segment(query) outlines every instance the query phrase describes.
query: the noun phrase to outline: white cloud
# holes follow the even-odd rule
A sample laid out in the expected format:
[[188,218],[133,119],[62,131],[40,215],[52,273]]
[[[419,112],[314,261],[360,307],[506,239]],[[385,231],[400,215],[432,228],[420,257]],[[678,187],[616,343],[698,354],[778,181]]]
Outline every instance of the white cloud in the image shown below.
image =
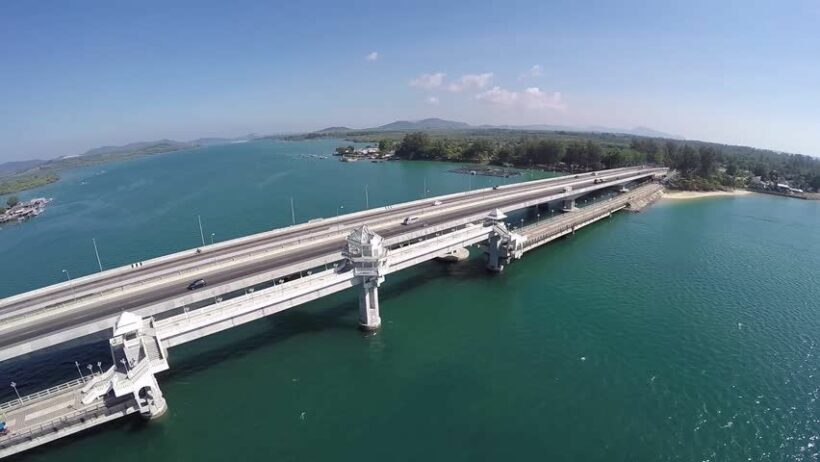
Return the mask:
[[432,96],[430,96],[426,98],[426,102],[429,104],[434,105],[439,105],[440,102],[438,97]]
[[535,78],[539,77],[543,75],[543,70],[541,66],[537,64],[535,64],[527,71],[520,76],[519,79],[522,80],[526,78]]
[[444,79],[446,74],[439,72],[431,74],[423,74],[418,77],[410,82],[410,86],[426,89],[428,90],[438,88],[442,86]]
[[545,92],[536,87],[531,87],[519,92],[507,90],[496,86],[476,96],[476,99],[483,102],[494,105],[520,108],[532,110],[553,109],[565,109],[566,105],[563,101],[562,96],[560,92]]
[[379,59],[379,53],[375,51],[374,51],[366,55],[365,59],[368,61],[375,61]]
[[481,74],[468,74],[464,75],[455,82],[448,85],[448,90],[454,92],[459,92],[472,89],[481,89],[487,86],[493,77],[493,73],[483,73]]

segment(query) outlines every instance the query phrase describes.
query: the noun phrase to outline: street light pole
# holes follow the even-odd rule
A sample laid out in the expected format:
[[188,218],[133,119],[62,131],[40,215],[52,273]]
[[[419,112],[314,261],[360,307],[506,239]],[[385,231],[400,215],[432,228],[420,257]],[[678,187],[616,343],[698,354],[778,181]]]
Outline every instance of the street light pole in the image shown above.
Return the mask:
[[340,212],[344,207],[345,206],[341,205],[337,208],[336,213],[337,211],[336,216],[338,218],[340,214]]
[[75,361],[75,365],[77,369],[81,379],[81,381],[85,382],[85,378],[82,373],[79,365],[77,361]]
[[99,254],[95,238],[92,238],[92,242],[94,247],[95,253],[99,268],[100,272],[104,271],[103,270],[100,257]]
[[369,209],[369,197],[368,186],[366,183],[365,188],[365,193],[366,205],[366,209]]
[[197,216],[198,220],[199,228],[200,232],[202,245],[205,246],[205,243],[203,229],[201,221],[201,216],[199,215]]
[[292,220],[292,225],[294,225],[296,224],[295,219],[295,215],[294,200],[292,196],[290,199],[291,214]]
[[101,375],[103,374],[103,372],[101,368],[101,363],[99,360],[97,363],[97,366],[99,370]]
[[211,245],[215,244],[214,243],[214,241],[215,233],[211,233]]
[[72,296],[74,297],[76,296],[72,280],[70,274],[67,269],[62,269],[62,272],[65,273],[68,282],[70,286],[70,288],[72,292]]
[[15,382],[11,382],[10,385],[14,390],[16,395],[17,396],[21,406],[23,405],[23,403],[19,393],[16,387],[16,383]]

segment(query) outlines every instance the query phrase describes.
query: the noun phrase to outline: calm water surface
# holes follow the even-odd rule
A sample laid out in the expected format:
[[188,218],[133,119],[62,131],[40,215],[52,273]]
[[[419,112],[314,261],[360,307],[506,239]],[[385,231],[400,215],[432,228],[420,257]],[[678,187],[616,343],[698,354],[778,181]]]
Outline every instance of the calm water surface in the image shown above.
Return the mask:
[[[163,419],[145,424],[138,419],[122,421],[27,454],[25,460],[145,460],[357,460],[364,456],[389,460],[432,460],[673,461],[818,460],[820,372],[820,203],[758,196],[659,203],[640,214],[622,214],[532,253],[499,274],[486,273],[479,255],[459,265],[425,264],[389,277],[381,293],[383,328],[373,336],[357,332],[356,293],[345,292],[171,351],[172,369],[159,379],[170,408]],[[338,142],[259,142],[209,148],[72,171],[62,181],[23,196],[53,196],[56,202],[37,220],[0,229],[0,297],[59,281],[65,268],[74,276],[96,270],[91,237],[97,238],[104,266],[111,267],[200,244],[196,215],[202,216],[206,239],[222,240],[290,223],[289,197],[295,197],[297,221],[363,209],[367,183],[372,206],[422,197],[425,180],[432,195],[495,184],[503,180],[446,173],[449,165],[432,163],[343,163],[303,157],[332,151]],[[97,344],[0,364],[1,383],[13,380],[30,391],[76,375],[73,362],[106,360],[106,346]]]

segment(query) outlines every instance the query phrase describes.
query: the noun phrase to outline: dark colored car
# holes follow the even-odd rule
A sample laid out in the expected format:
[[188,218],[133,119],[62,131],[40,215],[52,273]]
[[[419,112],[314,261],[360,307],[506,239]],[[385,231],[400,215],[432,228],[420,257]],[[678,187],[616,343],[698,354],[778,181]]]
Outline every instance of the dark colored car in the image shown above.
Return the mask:
[[205,280],[203,279],[197,279],[189,284],[187,288],[189,290],[193,290],[201,288],[206,286],[207,284]]

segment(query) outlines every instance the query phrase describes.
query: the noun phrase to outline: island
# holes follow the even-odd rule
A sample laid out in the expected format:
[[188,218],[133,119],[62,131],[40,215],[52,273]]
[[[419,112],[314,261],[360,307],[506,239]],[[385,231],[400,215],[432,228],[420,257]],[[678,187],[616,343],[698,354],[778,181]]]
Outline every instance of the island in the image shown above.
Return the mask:
[[39,215],[52,200],[49,198],[37,198],[27,201],[19,201],[14,195],[8,198],[5,206],[0,206],[0,223],[15,222],[21,222]]

